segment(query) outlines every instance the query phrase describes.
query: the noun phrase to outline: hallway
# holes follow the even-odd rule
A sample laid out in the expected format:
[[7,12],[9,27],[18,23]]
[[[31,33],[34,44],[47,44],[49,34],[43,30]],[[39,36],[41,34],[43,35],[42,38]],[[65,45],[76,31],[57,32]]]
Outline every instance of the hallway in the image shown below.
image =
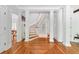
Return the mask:
[[67,5],[63,6],[64,5],[59,6],[55,5],[55,6],[27,6],[29,5],[23,6],[18,6],[20,5],[16,6],[15,5],[13,6],[0,6],[1,7],[0,11],[1,13],[0,20],[1,18],[0,23],[0,29],[1,27],[0,32],[0,53],[5,54],[68,54],[73,53],[71,54],[78,53],[79,53],[79,28],[77,27],[79,24],[79,14],[77,13],[73,13],[73,11],[75,11],[79,6],[65,6]]

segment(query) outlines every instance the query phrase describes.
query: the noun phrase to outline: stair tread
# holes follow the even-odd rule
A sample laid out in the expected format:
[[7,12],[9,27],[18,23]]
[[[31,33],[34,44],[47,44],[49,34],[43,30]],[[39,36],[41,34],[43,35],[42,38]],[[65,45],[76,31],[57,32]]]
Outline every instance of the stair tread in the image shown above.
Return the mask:
[[31,36],[37,36],[37,34],[33,35],[28,35]]
[[30,37],[29,36],[30,40],[32,38],[38,37],[38,35]]

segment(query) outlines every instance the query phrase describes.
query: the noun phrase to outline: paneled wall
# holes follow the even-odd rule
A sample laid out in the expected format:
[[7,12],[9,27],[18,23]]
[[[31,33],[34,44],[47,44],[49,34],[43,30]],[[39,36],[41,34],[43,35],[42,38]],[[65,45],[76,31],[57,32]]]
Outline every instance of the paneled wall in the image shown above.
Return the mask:
[[4,51],[5,50],[6,50],[11,47],[12,42],[11,41],[11,24],[12,24],[10,11],[7,6],[0,6],[0,52]]

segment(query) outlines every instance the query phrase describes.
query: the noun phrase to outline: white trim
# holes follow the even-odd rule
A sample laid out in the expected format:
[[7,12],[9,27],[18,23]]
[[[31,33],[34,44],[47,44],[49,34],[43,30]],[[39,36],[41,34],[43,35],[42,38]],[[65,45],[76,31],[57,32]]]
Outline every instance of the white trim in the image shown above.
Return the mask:
[[52,39],[49,40],[50,42],[54,42],[54,40]]
[[71,47],[71,44],[69,43],[63,43],[63,45],[67,47]]

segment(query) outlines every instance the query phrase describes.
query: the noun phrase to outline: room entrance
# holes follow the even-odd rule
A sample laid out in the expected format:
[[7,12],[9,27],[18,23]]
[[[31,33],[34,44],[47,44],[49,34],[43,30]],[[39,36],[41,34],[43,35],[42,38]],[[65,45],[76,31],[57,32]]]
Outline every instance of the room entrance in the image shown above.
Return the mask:
[[50,26],[50,24],[49,26],[50,22],[49,24],[50,20],[49,16],[50,18],[50,13],[47,11],[38,11],[34,12],[36,11],[31,11],[29,14],[30,18],[30,22],[29,31],[29,39],[35,38],[38,37],[47,37],[48,34],[50,29],[49,30]]

